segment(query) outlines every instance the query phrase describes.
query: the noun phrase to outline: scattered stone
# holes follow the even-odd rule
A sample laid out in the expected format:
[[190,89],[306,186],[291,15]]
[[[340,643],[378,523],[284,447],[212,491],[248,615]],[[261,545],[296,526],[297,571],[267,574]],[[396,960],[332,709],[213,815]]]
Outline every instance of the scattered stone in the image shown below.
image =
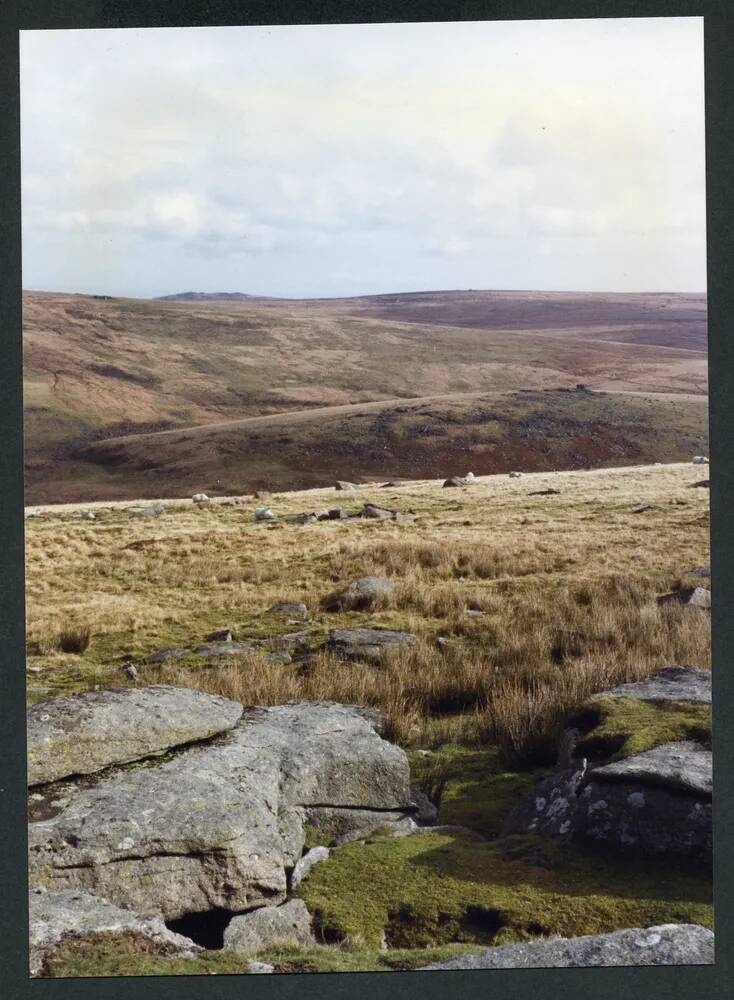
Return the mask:
[[327,513],[327,519],[332,520],[340,520],[347,519],[348,516],[346,511],[342,508],[330,508]]
[[196,504],[201,504],[209,502],[209,498],[207,494],[203,493],[197,493],[192,496],[192,501]]
[[121,670],[126,677],[134,682],[138,681],[138,672],[134,664],[131,663],[127,663],[122,666]]
[[416,640],[416,635],[407,632],[368,628],[356,628],[354,629],[334,629],[330,631],[327,647],[335,653],[339,658],[348,660],[361,659],[376,662],[382,658],[383,652],[386,648],[413,645]]
[[404,479],[396,479],[382,484],[381,488],[396,488],[404,486],[411,485],[413,481]]
[[139,941],[146,952],[174,957],[195,957],[201,950],[192,940],[168,930],[159,914],[144,916],[116,906],[105,900],[81,891],[64,890],[56,892],[42,892],[32,891],[29,895],[29,919],[30,975],[35,976],[43,974],[46,963],[55,950],[68,941],[79,941],[93,937],[96,941],[101,937],[112,942],[117,938],[129,941],[131,937]]
[[696,965],[714,964],[714,933],[703,926],[692,924],[667,924],[646,928],[630,928],[609,933],[572,938],[558,938],[490,948],[479,953],[464,955],[426,966],[426,970],[542,968]]
[[190,742],[199,741],[231,729],[242,715],[242,706],[225,698],[187,688],[162,685],[152,685],[139,688],[126,687],[59,698],[32,707],[27,711],[28,783],[34,785],[52,782],[68,776],[92,774],[111,765],[138,760]]
[[313,946],[316,942],[311,927],[311,917],[305,904],[302,899],[294,899],[279,906],[263,907],[252,912],[234,917],[230,922],[224,932],[224,949],[248,952],[255,951],[275,945]]
[[275,649],[294,650],[309,650],[312,636],[310,632],[306,631],[301,631],[273,637],[270,641]]
[[711,672],[697,669],[689,666],[671,666],[657,671],[643,680],[620,685],[608,691],[602,692],[594,697],[627,697],[645,701],[682,701],[702,703],[711,703]]
[[273,511],[266,507],[257,507],[255,511],[255,522],[270,522],[277,521],[277,516]]
[[475,618],[477,617],[481,617],[486,613],[482,611],[475,609],[466,609],[464,613],[466,617],[471,617]]
[[96,519],[96,516],[94,512],[89,510],[82,510],[79,515],[82,520],[92,521]]
[[278,602],[267,609],[267,613],[272,613],[292,615],[297,618],[306,618],[308,615],[308,610],[304,602],[290,602],[284,601]]
[[158,517],[164,512],[164,507],[160,504],[156,504],[151,506],[128,508],[128,511],[135,517],[153,518]]
[[382,604],[394,590],[394,584],[389,580],[374,576],[365,576],[353,581],[342,591],[327,596],[324,601],[324,608],[328,611],[338,612],[360,610],[368,610]]
[[553,488],[549,488],[541,490],[535,491],[529,493],[528,496],[539,496],[556,495],[560,495],[561,491],[557,489]]
[[43,517],[42,512],[38,511],[25,511],[24,515],[25,519],[36,518]]
[[344,481],[337,481],[335,485],[335,489],[339,491],[353,491],[359,489],[358,485],[350,482]]
[[409,785],[409,765],[404,751],[379,738],[370,711],[328,703],[292,703],[268,708],[248,708],[234,729],[212,741],[188,746],[144,765],[114,769],[91,779],[54,786],[54,808],[29,826],[31,884],[42,882],[49,890],[72,889],[94,892],[118,905],[144,913],[157,912],[169,921],[188,913],[220,908],[236,913],[262,906],[275,906],[286,899],[286,873],[302,856],[307,824],[318,839],[332,824],[335,810],[348,817],[352,830],[374,829],[384,821],[385,814],[412,815],[414,807]]
[[294,891],[308,875],[313,867],[320,862],[328,859],[331,853],[328,847],[322,846],[316,846],[307,851],[299,860],[295,866],[291,875],[291,890]]
[[229,628],[226,628],[213,631],[204,636],[205,641],[210,642],[233,642],[233,634]]
[[462,487],[468,485],[468,481],[462,477],[455,476],[450,478],[443,482],[443,487]]
[[710,488],[710,482],[709,478],[704,480],[701,480],[694,483],[690,484],[692,488]]
[[512,471],[508,474],[510,478],[520,478],[523,474],[517,471]]
[[144,663],[149,664],[153,664],[162,663],[172,659],[179,659],[188,656],[192,654],[192,649],[180,647],[156,652],[145,657]]
[[464,478],[467,483],[472,482],[476,479],[473,472],[467,472],[464,477]]
[[379,519],[383,520],[394,519],[396,511],[380,507],[371,503],[364,505],[361,515],[362,517],[370,519]]
[[248,965],[248,972],[251,974],[273,974],[275,971],[275,967],[271,964],[259,961],[251,961]]
[[709,464],[709,458],[703,455],[697,455],[693,457],[692,464]]
[[269,662],[285,664],[293,663],[292,656],[286,651],[275,651],[268,654],[268,658]]
[[652,510],[658,510],[662,509],[659,505],[649,504],[644,504],[632,508],[631,513],[641,513]]
[[258,647],[250,643],[244,643],[231,640],[227,641],[207,643],[194,649],[195,654],[204,657],[211,657],[215,658],[232,656],[240,654],[258,652]]
[[314,523],[319,519],[315,513],[299,513],[292,515],[286,515],[283,519],[285,522],[303,525],[304,524]]
[[683,588],[657,598],[657,604],[661,606],[677,604],[711,610],[711,590],[699,587],[694,588]]
[[433,827],[438,818],[438,810],[425,793],[418,789],[412,788],[411,792],[413,803],[415,808],[415,812],[412,817],[418,826],[425,827]]

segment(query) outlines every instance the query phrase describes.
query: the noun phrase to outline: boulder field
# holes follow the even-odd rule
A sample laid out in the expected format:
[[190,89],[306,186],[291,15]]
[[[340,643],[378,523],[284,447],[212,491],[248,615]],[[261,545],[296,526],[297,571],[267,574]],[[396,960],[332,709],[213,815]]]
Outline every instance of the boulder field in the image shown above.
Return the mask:
[[[297,702],[268,707],[245,707],[228,699],[170,685],[133,686],[37,703],[28,712],[31,974],[46,975],[49,959],[70,942],[123,940],[162,960],[199,960],[203,946],[248,956],[275,945],[317,950],[322,943],[361,937],[370,948],[422,948],[471,942],[493,948],[434,968],[528,967],[534,965],[692,964],[712,961],[705,877],[683,870],[662,892],[647,861],[628,890],[633,861],[613,859],[652,855],[705,865],[711,849],[710,673],[676,666],[594,697],[570,720],[561,740],[558,768],[513,808],[498,836],[446,823],[425,796],[412,788],[408,756],[381,736],[382,717],[372,709],[325,702]],[[201,927],[219,927],[219,944],[205,940]],[[269,958],[241,971],[272,971]],[[380,646],[371,632],[363,644]]]

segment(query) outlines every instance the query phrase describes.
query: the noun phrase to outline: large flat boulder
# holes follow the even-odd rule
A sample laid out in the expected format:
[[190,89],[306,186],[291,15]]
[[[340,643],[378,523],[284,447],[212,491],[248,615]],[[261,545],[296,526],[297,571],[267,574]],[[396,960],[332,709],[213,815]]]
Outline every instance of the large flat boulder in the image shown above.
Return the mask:
[[29,834],[31,880],[52,889],[72,888],[93,892],[121,906],[144,913],[159,912],[168,919],[217,907],[235,912],[283,902],[287,891],[286,873],[300,858],[305,840],[305,820],[318,831],[321,810],[331,826],[333,808],[344,810],[373,830],[386,812],[413,813],[408,762],[403,751],[381,739],[367,713],[345,706],[326,703],[297,703],[246,711],[235,728],[207,744],[188,747],[166,757],[118,768],[95,778],[42,787],[35,797]]
[[374,576],[365,576],[353,581],[342,590],[326,597],[324,601],[324,608],[329,611],[341,611],[370,610],[388,598],[394,589],[394,584],[389,580]]
[[138,760],[184,744],[202,740],[232,728],[242,715],[242,705],[225,698],[186,688],[162,685],[99,691],[38,703],[29,709],[27,716],[28,784],[33,785],[51,782],[73,775],[91,774],[111,765]]
[[692,965],[706,965],[714,963],[714,934],[709,929],[695,924],[667,924],[648,928],[632,928],[599,935],[590,935],[577,938],[559,938],[490,948],[477,954],[464,955],[445,961],[429,965],[424,968],[431,971],[442,970],[588,967]]
[[44,966],[50,954],[65,943],[87,939],[124,940],[140,944],[147,952],[176,957],[194,957],[201,949],[192,940],[168,930],[160,916],[144,916],[116,906],[107,901],[84,892],[68,890],[57,892],[30,892],[29,897],[29,921],[30,973],[35,976],[43,973]]
[[670,666],[657,671],[643,680],[620,685],[609,691],[603,692],[596,697],[627,697],[645,701],[685,701],[701,703],[711,703],[712,684],[710,671],[701,670],[690,666]]
[[381,629],[365,628],[355,628],[353,629],[334,629],[330,631],[327,647],[335,653],[339,658],[348,660],[361,659],[376,662],[382,658],[385,649],[413,645],[416,641],[416,635],[407,632]]

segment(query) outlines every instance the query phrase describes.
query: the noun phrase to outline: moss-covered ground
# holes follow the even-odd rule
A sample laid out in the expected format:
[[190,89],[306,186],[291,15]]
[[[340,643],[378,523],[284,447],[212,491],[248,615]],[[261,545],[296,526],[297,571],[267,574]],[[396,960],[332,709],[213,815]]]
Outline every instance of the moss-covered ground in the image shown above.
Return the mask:
[[579,716],[598,715],[599,722],[578,744],[577,751],[593,758],[598,757],[614,760],[645,751],[664,743],[693,740],[710,747],[712,719],[711,705],[686,702],[649,702],[627,697],[605,697],[592,699]]
[[495,944],[524,940],[540,935],[574,936],[669,922],[689,922],[712,926],[711,882],[706,871],[622,855],[618,856],[564,842],[517,836],[484,843],[455,834],[425,833],[402,838],[380,836],[336,850],[330,859],[315,867],[299,889],[326,940],[359,938],[371,947],[422,948],[457,942]]

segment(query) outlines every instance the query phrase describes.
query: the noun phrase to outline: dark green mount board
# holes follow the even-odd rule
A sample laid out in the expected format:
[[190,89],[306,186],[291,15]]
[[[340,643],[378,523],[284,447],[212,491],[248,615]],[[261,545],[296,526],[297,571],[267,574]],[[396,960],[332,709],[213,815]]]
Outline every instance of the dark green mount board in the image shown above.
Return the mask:
[[[734,168],[734,22],[730,3],[646,2],[399,2],[391,0],[357,3],[302,0],[245,3],[138,0],[5,0],[0,8],[0,205],[0,293],[2,304],[2,335],[0,339],[0,560],[0,635],[3,762],[0,783],[2,902],[1,912],[2,984],[5,997],[103,999],[114,998],[254,998],[258,1000],[334,1000],[358,997],[424,1000],[460,995],[547,1000],[578,998],[668,1000],[731,997],[734,993],[734,838],[731,833],[734,790],[734,675],[730,669],[734,654],[734,520],[731,515],[734,486],[734,268]],[[517,19],[580,17],[695,16],[705,16],[708,270],[710,383],[712,571],[716,584],[713,616],[715,808],[716,822],[715,883],[718,958],[714,967],[496,971],[492,972],[398,973],[125,979],[31,980],[27,977],[27,928],[25,838],[25,687],[23,616],[23,501],[21,419],[21,290],[19,182],[18,29]]]

